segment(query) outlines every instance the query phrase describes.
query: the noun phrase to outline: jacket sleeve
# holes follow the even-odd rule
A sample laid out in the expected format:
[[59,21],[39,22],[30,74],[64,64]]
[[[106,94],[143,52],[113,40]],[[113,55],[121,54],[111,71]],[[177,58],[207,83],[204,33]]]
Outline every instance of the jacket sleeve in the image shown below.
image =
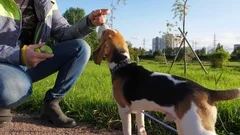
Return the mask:
[[20,55],[21,50],[20,52],[20,48],[21,47],[17,46],[15,48],[10,46],[4,45],[0,45],[0,62],[4,62],[9,63],[16,65],[20,65],[21,63],[20,56],[21,54]]
[[68,40],[71,39],[82,38],[84,37],[95,30],[95,27],[91,25],[89,18],[88,20],[88,15],[83,18],[82,20],[77,23],[73,25],[69,25],[69,24],[66,19],[62,16],[58,10],[54,10],[56,11],[53,11],[52,30],[52,36],[53,36],[55,40],[60,41]]

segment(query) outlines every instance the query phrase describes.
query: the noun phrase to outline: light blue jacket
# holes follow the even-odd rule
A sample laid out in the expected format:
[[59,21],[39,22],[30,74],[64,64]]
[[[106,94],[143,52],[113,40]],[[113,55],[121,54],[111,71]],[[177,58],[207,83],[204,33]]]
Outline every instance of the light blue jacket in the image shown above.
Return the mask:
[[[71,39],[82,38],[93,31],[94,29],[88,25],[88,16],[85,17],[79,22],[74,25],[70,26],[66,19],[61,15],[59,11],[55,0],[34,0],[34,5],[36,14],[39,22],[38,21],[37,27],[35,33],[34,43],[46,42],[50,40],[50,36],[54,38],[58,42]],[[21,34],[22,22],[21,12],[14,0],[0,0],[0,62],[5,62],[17,65],[21,64],[20,60],[21,56],[20,52],[21,52],[19,40],[20,34]]]

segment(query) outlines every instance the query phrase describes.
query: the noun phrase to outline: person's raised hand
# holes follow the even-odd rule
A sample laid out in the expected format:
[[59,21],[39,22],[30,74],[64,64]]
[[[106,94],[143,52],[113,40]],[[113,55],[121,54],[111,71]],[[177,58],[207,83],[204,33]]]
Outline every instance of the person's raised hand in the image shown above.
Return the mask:
[[51,58],[55,55],[54,54],[50,54],[35,52],[34,49],[40,48],[40,47],[45,45],[45,43],[39,43],[41,44],[36,44],[28,45],[26,48],[26,53],[25,55],[27,64],[29,67],[30,68],[35,67],[41,62],[47,59],[47,58]]
[[107,16],[110,12],[110,10],[108,9],[100,9],[92,11],[89,15],[89,18],[91,22],[94,26],[99,26],[105,23],[106,21],[106,14]]

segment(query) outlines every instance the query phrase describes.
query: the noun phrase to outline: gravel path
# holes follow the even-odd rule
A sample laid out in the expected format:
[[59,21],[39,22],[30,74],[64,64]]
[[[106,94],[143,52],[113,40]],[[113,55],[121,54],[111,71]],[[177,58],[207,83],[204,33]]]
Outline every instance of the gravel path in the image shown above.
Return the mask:
[[57,128],[55,127],[51,124],[42,120],[38,119],[37,117],[33,117],[25,115],[16,115],[15,113],[15,115],[11,124],[11,125],[8,126],[3,128],[0,128],[0,135],[122,135],[120,131],[117,131],[111,132],[103,130],[99,130],[95,128],[85,124],[80,124],[80,123],[74,128]]

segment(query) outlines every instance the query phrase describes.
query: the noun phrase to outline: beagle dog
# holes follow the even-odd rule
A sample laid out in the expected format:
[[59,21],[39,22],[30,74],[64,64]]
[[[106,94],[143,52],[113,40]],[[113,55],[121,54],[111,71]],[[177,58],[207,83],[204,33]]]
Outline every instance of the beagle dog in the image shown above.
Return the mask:
[[100,64],[104,57],[105,57],[111,72],[113,96],[117,103],[120,116],[122,123],[123,135],[132,135],[131,122],[131,113],[136,113],[136,119],[138,135],[146,135],[144,120],[144,114],[140,112],[144,110],[162,112],[160,113],[166,114],[165,121],[174,121],[179,135],[216,135],[215,126],[217,115],[217,110],[215,103],[219,101],[230,100],[240,98],[240,89],[235,89],[223,91],[210,90],[190,80],[176,76],[163,73],[152,72],[132,62],[131,64],[128,47],[122,35],[117,31],[110,28],[104,24],[98,28],[98,36],[100,45],[93,53],[93,57],[95,64]]

